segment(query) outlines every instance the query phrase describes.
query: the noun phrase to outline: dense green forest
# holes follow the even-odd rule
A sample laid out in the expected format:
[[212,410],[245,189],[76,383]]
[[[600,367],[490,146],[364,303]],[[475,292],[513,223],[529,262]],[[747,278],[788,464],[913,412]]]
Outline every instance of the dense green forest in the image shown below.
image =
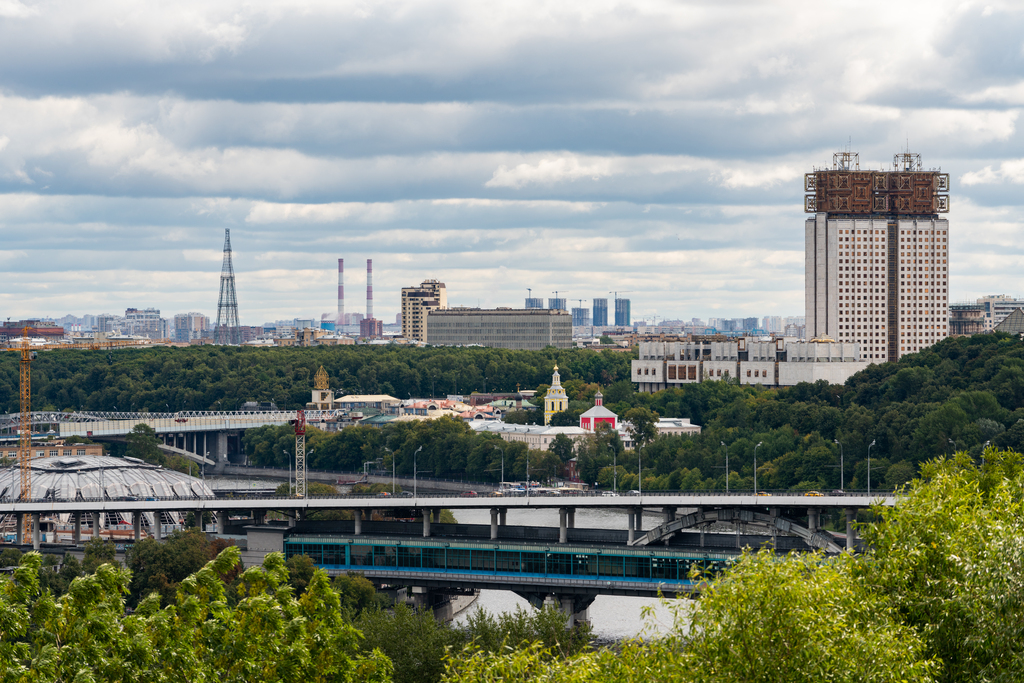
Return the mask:
[[[644,489],[725,489],[725,460],[728,453],[731,489],[752,489],[756,448],[759,489],[862,489],[867,486],[870,443],[872,489],[893,488],[911,479],[923,461],[937,453],[965,450],[978,457],[984,442],[1020,450],[1024,445],[1024,344],[1013,336],[990,334],[947,339],[920,353],[866,369],[841,386],[820,383],[776,390],[711,381],[652,394],[637,394],[628,378],[630,354],[581,350],[518,352],[494,349],[426,349],[366,346],[299,349],[262,349],[206,347],[95,352],[46,352],[33,365],[33,395],[36,408],[149,410],[231,408],[244,400],[274,400],[282,407],[298,407],[308,400],[313,374],[322,363],[334,387],[343,392],[384,392],[403,397],[437,394],[483,390],[545,389],[557,362],[570,400],[569,411],[555,417],[555,424],[575,424],[579,413],[591,406],[598,387],[605,393],[605,404],[621,416],[631,409],[646,408],[664,417],[687,417],[704,429],[698,437],[660,437],[642,449]],[[436,424],[396,424],[385,429],[349,428],[336,435],[309,432],[310,464],[313,468],[352,471],[379,458],[384,468],[411,475],[415,450],[423,445],[417,466],[432,476],[496,482],[504,455],[506,478],[524,479],[528,460],[533,478],[555,475],[563,461],[578,456],[585,481],[611,486],[614,461],[619,488],[637,488],[638,458],[613,435],[604,435],[574,450],[563,441],[550,453],[528,453],[523,446],[472,433],[466,426],[447,419]],[[292,441],[287,428],[248,431],[244,443],[252,463],[287,466]],[[10,412],[17,409],[17,357],[0,357],[0,393]],[[510,421],[530,419],[526,412],[509,416]]]
[[[551,381],[552,368],[557,362],[565,378],[606,385],[629,376],[631,354],[582,350],[511,351],[485,348],[421,348],[364,345],[304,348],[258,348],[209,346],[101,351],[45,351],[32,364],[33,407],[40,410],[144,410],[155,412],[186,410],[232,410],[246,401],[274,401],[282,409],[297,409],[309,401],[315,372],[321,364],[329,374],[332,388],[344,394],[387,394],[400,398],[488,391],[515,391],[519,385],[526,390]],[[18,354],[0,354],[0,403],[8,413],[18,411]]]

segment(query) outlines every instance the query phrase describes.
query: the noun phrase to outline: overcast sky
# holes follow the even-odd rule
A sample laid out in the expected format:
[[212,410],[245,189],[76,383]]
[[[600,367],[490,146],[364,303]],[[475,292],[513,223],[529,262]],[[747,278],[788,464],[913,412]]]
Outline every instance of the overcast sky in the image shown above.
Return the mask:
[[925,163],[951,173],[951,299],[1024,292],[1020,284],[1024,154],[1018,118],[1024,102],[1024,11],[1020,2],[609,2],[601,1],[248,2],[0,1],[0,264],[0,311],[4,317],[124,312],[125,307],[158,307],[165,316],[194,309],[215,317],[224,228],[231,228],[240,317],[244,324],[319,315],[336,309],[336,259],[346,259],[347,311],[364,311],[365,259],[373,258],[376,316],[390,323],[399,309],[399,289],[432,277],[445,281],[451,305],[522,305],[529,286],[537,296],[587,300],[629,290],[634,319],[803,315],[803,172],[831,164],[833,152],[852,144],[864,168],[886,168],[907,144]]

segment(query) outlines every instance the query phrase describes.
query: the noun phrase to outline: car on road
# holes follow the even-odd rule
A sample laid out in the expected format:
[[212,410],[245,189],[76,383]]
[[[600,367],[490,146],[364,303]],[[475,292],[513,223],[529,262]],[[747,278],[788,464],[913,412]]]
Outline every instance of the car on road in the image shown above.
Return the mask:
[[831,492],[832,497],[833,496],[845,496],[845,492],[841,489],[836,489]]
[[618,497],[621,495],[614,491],[606,491],[602,493],[602,497]]
[[762,491],[756,493],[757,496],[772,496],[772,494],[768,492]]
[[824,494],[821,493],[817,491],[811,490],[813,491],[808,491],[804,493],[805,498],[806,497],[824,497]]
[[466,491],[462,492],[461,496],[466,497],[474,497],[478,496],[477,492],[472,490],[468,490],[470,491]]

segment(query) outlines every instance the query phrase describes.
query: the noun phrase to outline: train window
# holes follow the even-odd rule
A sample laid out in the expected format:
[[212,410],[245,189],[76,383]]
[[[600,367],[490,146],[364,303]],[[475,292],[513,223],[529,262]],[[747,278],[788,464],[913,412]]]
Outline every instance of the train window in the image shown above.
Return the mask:
[[353,545],[350,549],[351,565],[367,566],[373,564],[372,546],[362,545]]
[[445,569],[445,552],[443,548],[424,548],[422,551],[422,567],[426,569]]
[[451,570],[456,569],[462,569],[467,570],[471,568],[470,561],[470,551],[467,549],[449,549],[446,554],[447,561],[446,562],[447,569]]
[[598,570],[600,576],[620,578],[623,576],[623,557],[605,556],[603,555],[599,557]]
[[405,546],[398,547],[398,567],[421,568],[421,552],[419,548],[413,548]]
[[472,569],[478,571],[494,571],[495,554],[494,550],[472,550]]
[[520,572],[520,566],[519,553],[515,552],[501,551],[496,551],[496,570],[506,572]]
[[552,574],[572,574],[572,556],[559,553],[549,553],[547,556],[547,573]]
[[581,576],[596,576],[598,568],[597,555],[578,554],[573,556],[573,574]]
[[522,568],[523,573],[541,574],[545,573],[545,558],[543,553],[524,552],[521,556]]

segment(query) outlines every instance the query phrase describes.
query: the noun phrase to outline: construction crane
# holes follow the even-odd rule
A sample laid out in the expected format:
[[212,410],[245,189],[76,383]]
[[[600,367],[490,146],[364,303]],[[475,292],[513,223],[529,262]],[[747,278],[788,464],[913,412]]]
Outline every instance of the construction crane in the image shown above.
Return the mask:
[[[22,338],[18,346],[7,348],[6,351],[19,351],[21,355],[20,364],[20,430],[18,444],[18,457],[20,469],[20,499],[29,500],[31,495],[31,447],[32,431],[31,408],[31,361],[37,358],[37,350],[64,349],[82,349],[95,350],[148,345],[150,341],[124,340],[96,341],[79,344],[58,344],[48,343],[32,345],[29,338],[30,328],[25,326]],[[30,524],[30,517],[26,515],[24,531],[26,536],[31,533]]]
[[555,295],[555,301],[557,302],[559,299],[559,291],[553,291],[555,292],[551,292]]
[[306,428],[305,411],[300,409],[296,412],[295,429],[295,459],[296,463],[295,468],[296,473],[295,480],[295,497],[300,498],[306,498],[306,483],[305,434]]
[[633,293],[633,290],[629,290],[625,291],[610,291],[607,293],[611,293],[614,295],[614,299],[618,299],[618,295],[620,294],[627,293]]

